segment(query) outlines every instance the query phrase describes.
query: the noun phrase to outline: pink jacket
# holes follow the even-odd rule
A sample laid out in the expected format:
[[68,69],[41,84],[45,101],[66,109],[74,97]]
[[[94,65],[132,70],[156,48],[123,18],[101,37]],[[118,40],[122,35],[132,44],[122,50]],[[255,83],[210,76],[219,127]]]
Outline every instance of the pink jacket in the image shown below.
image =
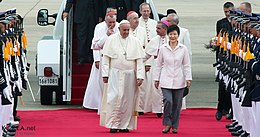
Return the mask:
[[160,48],[158,56],[155,63],[155,70],[153,75],[155,81],[159,81],[159,85],[161,88],[178,89],[186,87],[186,80],[192,80],[191,67],[188,49],[185,45],[179,43],[173,51],[170,46],[167,44],[162,45]]

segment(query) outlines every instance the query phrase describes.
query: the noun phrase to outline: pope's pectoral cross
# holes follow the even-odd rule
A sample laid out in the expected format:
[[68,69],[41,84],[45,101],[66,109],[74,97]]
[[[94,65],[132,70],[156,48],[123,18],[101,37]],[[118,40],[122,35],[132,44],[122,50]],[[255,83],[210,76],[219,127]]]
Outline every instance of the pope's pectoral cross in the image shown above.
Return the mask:
[[127,60],[127,54],[125,50],[123,54],[124,55],[126,60]]

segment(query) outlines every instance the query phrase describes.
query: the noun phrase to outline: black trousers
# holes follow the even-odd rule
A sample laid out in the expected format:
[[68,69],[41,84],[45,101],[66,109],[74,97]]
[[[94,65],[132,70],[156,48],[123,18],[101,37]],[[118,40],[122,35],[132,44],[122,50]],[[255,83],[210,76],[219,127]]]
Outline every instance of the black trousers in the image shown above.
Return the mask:
[[93,53],[91,49],[92,40],[94,35],[94,29],[96,24],[95,21],[94,14],[93,16],[92,12],[89,12],[88,17],[87,16],[88,21],[81,23],[76,23],[77,42],[77,43],[78,61],[84,63],[92,63],[93,61]]
[[17,116],[17,108],[18,100],[18,96],[21,96],[21,94],[18,89],[19,88],[15,87],[15,90],[13,94],[14,101],[13,108],[13,117]]
[[222,78],[219,82],[218,96],[218,100],[217,111],[224,112],[224,113],[228,113],[230,110],[232,106],[231,99],[231,93],[226,90],[224,81]]

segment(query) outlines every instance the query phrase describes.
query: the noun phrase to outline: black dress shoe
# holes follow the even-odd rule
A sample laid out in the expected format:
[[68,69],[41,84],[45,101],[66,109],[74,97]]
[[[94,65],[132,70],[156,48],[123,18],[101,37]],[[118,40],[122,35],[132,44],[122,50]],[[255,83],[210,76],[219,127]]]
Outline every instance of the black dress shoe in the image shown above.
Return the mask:
[[16,128],[12,128],[12,127],[7,125],[3,125],[2,127],[2,131],[5,132],[16,132]]
[[241,133],[245,132],[242,128],[241,129],[236,132],[243,134]]
[[234,122],[230,123],[232,124],[227,124],[226,127],[227,128],[233,127],[239,123],[236,121]]
[[144,115],[144,112],[138,112],[138,115]]
[[127,129],[119,129],[119,132],[125,132],[126,133],[130,131]]
[[164,113],[162,113],[158,113],[156,114],[159,119],[163,114]]
[[237,131],[241,129],[243,127],[239,125],[237,126],[236,126],[229,128],[229,130],[227,131],[232,132]]
[[8,124],[2,126],[2,128],[6,126],[17,129],[19,125],[19,122],[17,121],[11,121],[13,122],[9,122]]
[[110,133],[116,133],[117,131],[117,129],[115,129],[111,128],[110,131]]
[[3,132],[2,137],[14,137],[16,133],[14,132]]
[[229,119],[233,119],[233,114],[230,114],[230,113],[226,115],[226,119],[229,120]]
[[234,136],[240,136],[244,131],[241,129],[235,132],[231,132],[231,135]]
[[15,116],[14,119],[14,121],[20,121],[22,119],[18,116]]
[[238,137],[250,137],[250,134],[246,132],[244,132]]
[[216,117],[216,121],[217,119],[218,121],[222,119],[222,112],[218,111],[217,110],[215,117]]

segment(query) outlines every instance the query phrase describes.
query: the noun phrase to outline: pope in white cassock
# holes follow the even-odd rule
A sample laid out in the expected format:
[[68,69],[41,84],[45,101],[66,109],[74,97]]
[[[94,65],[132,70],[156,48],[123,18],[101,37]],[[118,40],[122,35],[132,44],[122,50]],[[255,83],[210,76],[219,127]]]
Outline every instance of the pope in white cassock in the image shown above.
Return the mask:
[[137,128],[137,116],[135,112],[135,106],[137,87],[141,85],[144,78],[144,70],[143,59],[145,55],[144,51],[138,39],[131,35],[129,35],[130,23],[126,20],[121,20],[119,27],[120,34],[114,34],[109,37],[105,43],[102,53],[103,54],[102,65],[102,75],[104,83],[107,83],[107,88],[103,91],[105,91],[104,96],[102,102],[102,109],[100,115],[100,125],[110,129],[110,133],[121,132],[129,132],[129,129],[132,130]]
[[94,33],[94,37],[92,41],[93,56],[94,60],[91,71],[86,90],[83,102],[83,107],[85,108],[94,109],[98,109],[98,113],[99,112],[101,105],[103,90],[104,85],[101,73],[101,68],[102,56],[101,51],[103,47],[106,40],[111,34],[118,33],[118,25],[119,25],[116,21],[116,15],[112,12],[108,12],[105,17],[105,21],[102,22],[96,25]]
[[148,89],[146,98],[145,103],[145,112],[150,112],[157,113],[157,116],[160,117],[162,116],[163,110],[163,99],[162,92],[160,88],[156,89],[154,85],[154,82],[152,77],[153,71],[154,73],[155,63],[156,63],[159,50],[160,46],[167,43],[168,41],[167,33],[167,29],[169,25],[167,21],[163,20],[157,23],[156,30],[158,35],[155,37],[150,41],[145,49],[145,51],[147,55],[147,60],[148,58],[152,59],[151,64],[151,70],[148,72],[146,73],[150,73],[150,77],[148,82],[147,80]]
[[[144,28],[139,26],[139,18],[137,13],[133,11],[129,11],[127,15],[127,19],[130,23],[130,29],[129,34],[132,35],[138,39],[141,43],[142,48],[145,48],[147,45],[148,44],[146,32]],[[142,84],[138,89],[138,92],[136,104],[136,111],[138,111],[141,116],[144,112],[145,98],[147,90],[146,79],[147,79],[145,74],[145,78]]]

